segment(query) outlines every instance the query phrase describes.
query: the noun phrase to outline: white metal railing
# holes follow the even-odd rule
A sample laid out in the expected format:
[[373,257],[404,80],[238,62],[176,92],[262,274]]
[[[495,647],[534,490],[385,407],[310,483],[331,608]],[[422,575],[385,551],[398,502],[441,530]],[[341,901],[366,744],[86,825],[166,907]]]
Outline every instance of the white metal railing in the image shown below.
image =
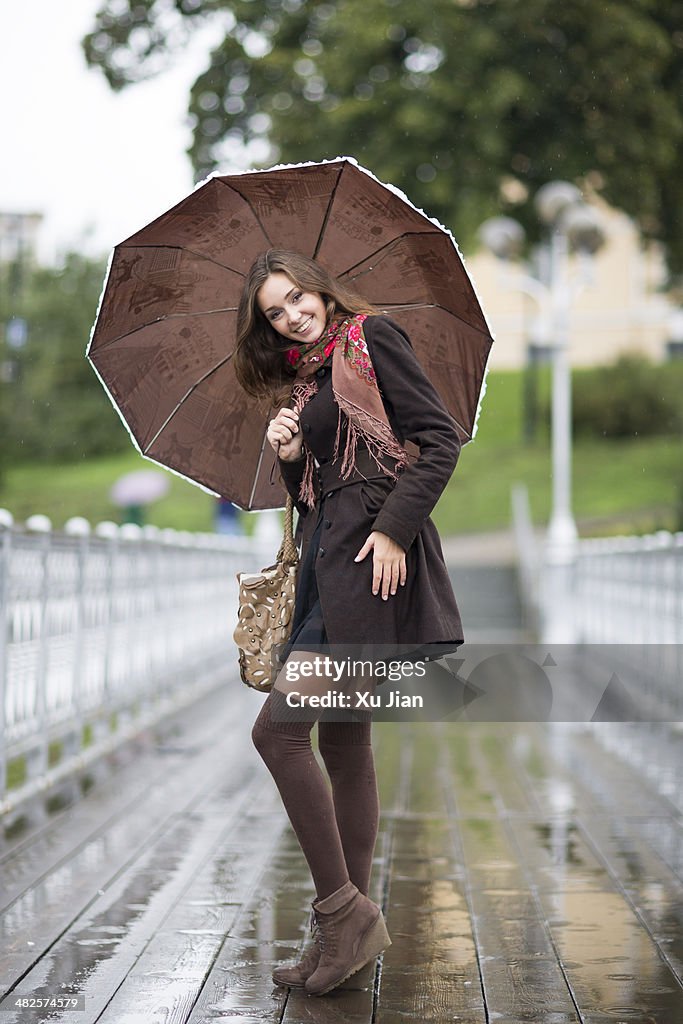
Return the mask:
[[264,561],[262,540],[101,523],[92,531],[85,519],[71,519],[62,531],[54,531],[45,516],[31,517],[23,527],[13,525],[10,514],[0,509],[0,812],[10,810],[110,749],[171,710],[194,699],[217,682],[215,675],[238,663],[232,637],[237,607],[236,572],[260,568]]
[[574,574],[574,603],[577,638],[584,643],[683,644],[683,532],[673,534],[667,531],[660,531],[652,535],[586,539],[579,542]]
[[[521,595],[529,616],[537,624],[540,643],[561,643],[579,656],[610,665],[636,701],[643,720],[683,721],[683,532],[660,531],[648,536],[624,536],[578,540],[573,559],[560,567],[547,561],[533,534],[526,488],[517,484],[512,493],[513,520],[518,552]],[[561,639],[557,640],[557,619],[562,624]]]

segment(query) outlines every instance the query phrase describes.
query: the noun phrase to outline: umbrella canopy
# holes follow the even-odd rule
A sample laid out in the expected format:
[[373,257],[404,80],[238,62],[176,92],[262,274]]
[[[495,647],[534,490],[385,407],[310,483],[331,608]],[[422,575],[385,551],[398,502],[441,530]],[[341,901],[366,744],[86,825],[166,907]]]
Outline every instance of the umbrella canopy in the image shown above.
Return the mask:
[[327,162],[287,166],[235,175],[213,175],[177,205],[114,248],[87,354],[141,454],[247,510],[282,507],[286,493],[279,481],[269,482],[274,456],[265,436],[272,410],[266,400],[259,402],[243,393],[233,372],[236,311],[247,271],[258,254],[272,247],[295,250],[315,259],[407,330],[421,363],[457,423],[463,445],[473,436],[492,337],[451,233],[411,205],[403,193],[383,184],[349,157]]

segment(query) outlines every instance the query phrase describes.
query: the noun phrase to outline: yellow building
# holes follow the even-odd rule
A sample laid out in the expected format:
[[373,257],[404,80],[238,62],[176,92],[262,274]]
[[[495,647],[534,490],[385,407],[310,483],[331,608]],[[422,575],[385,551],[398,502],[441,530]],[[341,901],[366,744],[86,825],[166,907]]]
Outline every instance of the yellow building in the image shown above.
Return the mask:
[[[625,350],[639,350],[657,362],[669,356],[668,344],[676,339],[683,349],[682,315],[661,291],[666,278],[666,269],[660,244],[643,242],[635,223],[626,215],[608,206],[597,197],[591,196],[586,200],[598,211],[605,234],[605,243],[592,260],[591,281],[583,285],[573,304],[570,331],[569,360],[573,366],[609,363]],[[480,250],[464,258],[496,340],[489,365],[495,369],[519,368],[525,365],[528,344],[547,345],[552,343],[551,331],[539,311],[538,303],[515,287],[515,279],[523,272],[520,263],[502,264],[488,251]],[[579,257],[570,257],[571,274],[580,276],[584,270]]]

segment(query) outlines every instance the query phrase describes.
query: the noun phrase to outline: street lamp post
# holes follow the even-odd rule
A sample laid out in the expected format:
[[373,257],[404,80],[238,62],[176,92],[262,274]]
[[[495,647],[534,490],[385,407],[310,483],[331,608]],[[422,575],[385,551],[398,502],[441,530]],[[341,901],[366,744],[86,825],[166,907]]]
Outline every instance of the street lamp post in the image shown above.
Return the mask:
[[[536,196],[537,209],[550,228],[549,263],[549,296],[552,331],[552,390],[551,413],[552,475],[552,508],[546,541],[546,559],[555,564],[564,564],[573,561],[578,533],[572,512],[571,495],[571,470],[572,448],[571,425],[571,377],[568,355],[572,291],[567,270],[568,237],[561,220],[562,206],[557,213],[557,203],[549,211],[542,201],[543,189]],[[547,188],[553,188],[556,183],[551,183]]]
[[[579,189],[567,182],[556,181],[544,185],[535,196],[534,203],[537,213],[550,232],[545,254],[548,258],[544,280],[528,273],[517,274],[508,286],[531,296],[538,304],[541,321],[549,324],[552,334],[552,396],[551,419],[552,454],[552,507],[544,552],[546,566],[555,567],[553,586],[554,624],[545,630],[546,638],[561,642],[571,639],[564,599],[568,596],[569,572],[576,551],[577,531],[571,509],[571,379],[568,355],[570,319],[572,304],[583,283],[570,277],[568,263],[570,249],[587,256],[594,254],[604,242],[604,234],[594,211],[582,201]],[[499,259],[508,261],[518,254],[524,241],[524,229],[509,217],[495,217],[483,223],[480,229],[480,239]]]

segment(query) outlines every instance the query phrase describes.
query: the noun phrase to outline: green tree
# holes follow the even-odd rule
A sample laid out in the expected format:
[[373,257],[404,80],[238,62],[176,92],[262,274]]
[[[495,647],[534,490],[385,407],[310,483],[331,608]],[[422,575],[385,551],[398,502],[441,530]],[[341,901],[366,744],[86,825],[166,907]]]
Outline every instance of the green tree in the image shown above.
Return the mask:
[[[466,246],[480,221],[510,200],[532,236],[536,226],[528,198],[543,182],[560,177],[596,185],[608,201],[633,215],[646,235],[665,241],[672,270],[683,272],[683,5],[662,0],[428,0],[242,0],[106,0],[83,44],[89,64],[100,67],[115,90],[153,74],[171,60],[191,31],[213,16],[226,25],[225,34],[192,89],[189,106],[194,125],[190,154],[198,180],[226,162],[241,144],[268,143],[264,162],[314,160],[352,154],[382,178],[400,186],[419,204],[450,226]],[[502,190],[510,178],[525,187]]]
[[88,361],[84,358],[89,332],[95,316],[105,268],[101,262],[70,252],[60,268],[40,267],[25,271],[20,295],[12,294],[5,288],[0,294],[0,325],[4,325],[19,310],[27,325],[27,344],[13,352],[5,351],[5,359],[12,364],[11,371],[0,385],[0,416],[4,421],[3,449],[8,460],[66,461],[125,449],[129,443],[128,436]]

